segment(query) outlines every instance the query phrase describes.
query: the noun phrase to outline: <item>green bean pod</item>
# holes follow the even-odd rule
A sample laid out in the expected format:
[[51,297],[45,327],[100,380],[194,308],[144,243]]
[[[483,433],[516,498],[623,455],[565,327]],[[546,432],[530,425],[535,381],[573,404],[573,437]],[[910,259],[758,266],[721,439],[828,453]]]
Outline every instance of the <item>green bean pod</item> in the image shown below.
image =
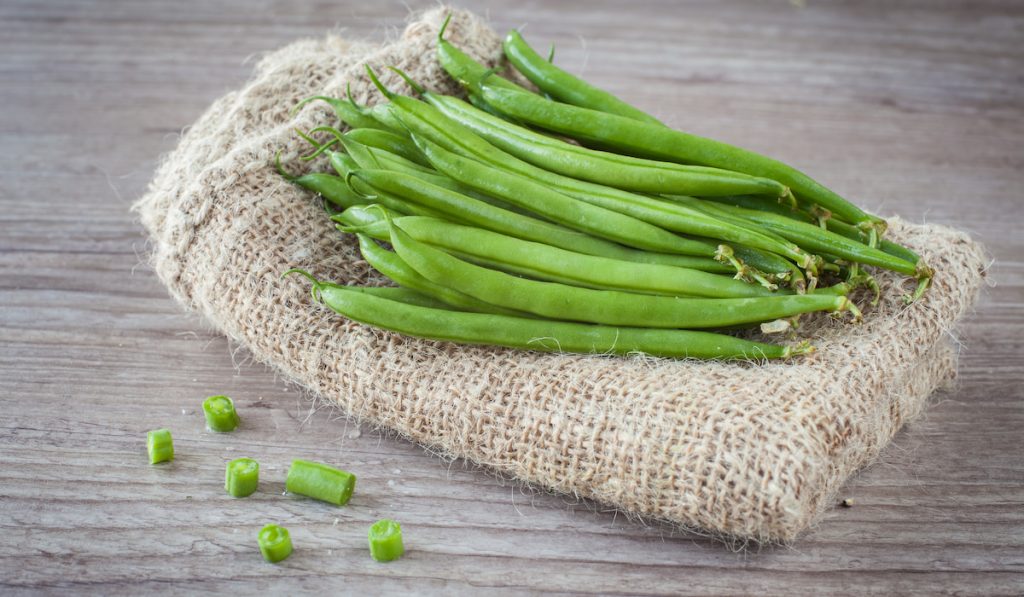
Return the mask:
[[319,100],[326,102],[331,106],[340,122],[352,129],[368,129],[389,130],[382,123],[366,114],[364,110],[349,99],[342,99],[319,95],[315,95],[300,101],[293,109],[293,114],[303,106],[312,101]]
[[[444,35],[451,18],[450,13],[439,30],[437,38],[437,56],[440,65],[453,79],[463,84],[479,80],[484,76],[492,71],[467,55],[445,39]],[[530,91],[497,75],[493,75],[495,85],[520,91],[530,93]]]
[[479,191],[512,203],[559,224],[589,234],[640,249],[688,255],[714,257],[718,245],[709,242],[683,238],[657,226],[621,213],[578,200],[525,177],[452,153],[429,141],[414,135],[414,140],[435,168],[455,180]]
[[506,89],[485,83],[480,86],[480,97],[489,105],[510,118],[576,138],[597,143],[615,150],[644,157],[724,168],[779,181],[788,186],[798,196],[817,203],[839,217],[863,228],[873,228],[883,233],[885,227],[884,220],[869,214],[796,169],[768,157],[724,143],[660,126],[575,106],[554,102],[533,94]]
[[621,100],[609,92],[599,89],[561,69],[535,52],[516,30],[511,30],[503,42],[504,54],[512,65],[543,92],[555,100],[600,111],[617,115],[639,121],[660,125],[657,119]]
[[506,210],[402,173],[376,170],[354,170],[352,180],[359,179],[366,183],[368,192],[401,197],[411,202],[429,207],[445,215],[441,219],[460,220],[466,223],[514,237],[546,244],[582,253],[639,263],[654,263],[688,268],[715,273],[729,273],[732,268],[711,258],[688,256],[635,250],[542,220]]
[[360,205],[368,205],[370,201],[354,192],[346,183],[344,179],[330,174],[322,173],[311,173],[296,177],[285,176],[289,181],[323,197],[335,205],[344,208]]
[[361,254],[366,262],[377,271],[400,286],[410,289],[462,310],[487,313],[522,314],[516,311],[489,304],[426,278],[421,275],[412,268],[398,255],[379,246],[369,236],[357,234]]
[[716,209],[725,210],[763,226],[813,251],[828,253],[849,261],[880,267],[911,276],[916,276],[920,273],[915,264],[893,256],[880,250],[823,229],[818,226],[774,213],[721,204],[711,204]]
[[784,346],[754,342],[726,335],[696,331],[601,326],[559,321],[551,321],[492,314],[471,313],[424,307],[355,291],[350,287],[324,285],[316,294],[332,310],[354,321],[419,338],[475,345],[489,345],[546,352],[615,355],[625,356],[643,354],[656,357],[679,358],[758,360],[765,359],[783,359],[812,352],[810,345]]
[[846,297],[818,294],[788,295],[752,298],[683,298],[639,294],[612,290],[596,290],[522,278],[471,264],[413,239],[397,225],[393,225],[390,238],[397,254],[413,269],[428,279],[488,303],[555,319],[623,326],[700,329],[752,324],[817,311],[850,311],[859,317],[859,311]]
[[[423,217],[400,217],[392,221],[415,240],[504,271],[511,271],[538,279],[592,288],[625,290],[638,293],[677,296],[722,297],[746,297],[771,296],[771,292],[760,286],[697,270],[654,264],[642,264],[582,254],[481,229]],[[359,223],[348,231],[364,231],[368,224],[376,229],[369,235],[379,239],[382,234],[387,235],[383,240],[390,241],[390,223],[383,218],[374,222],[369,209],[355,209],[335,217],[335,221]]]
[[420,166],[429,168],[430,164],[414,144],[409,137],[398,135],[389,131],[374,129],[355,129],[345,133],[344,137],[368,147],[383,150],[401,157]]
[[[571,196],[604,209],[618,212],[656,227],[671,226],[674,231],[727,239],[733,242],[744,242],[767,251],[789,256],[805,267],[812,262],[796,245],[780,243],[751,231],[724,224],[699,212],[669,207],[653,198],[570,178],[544,170],[510,155],[485,141],[468,128],[449,118],[432,106],[412,98],[393,94],[381,85],[372,70],[367,71],[390,100],[394,113],[414,135],[414,140],[420,143],[425,139],[448,151],[480,161],[508,173],[536,180],[532,183],[535,189],[538,182],[553,188],[541,191],[547,194],[553,191]],[[771,273],[783,274],[790,271],[784,260],[779,259]],[[670,241],[677,245],[683,240],[688,241],[691,251],[695,248],[694,239],[682,239]],[[717,253],[717,244],[704,241],[703,253],[697,253],[706,255],[709,244],[714,246]],[[626,245],[636,246],[636,239],[631,242],[619,241]],[[446,173],[453,178],[459,179],[451,171]],[[487,194],[496,195],[491,191],[483,191]]]
[[622,155],[578,146],[517,125],[487,113],[455,97],[424,93],[424,99],[446,116],[459,122],[487,141],[513,156],[539,167],[565,176],[631,191],[659,194],[675,194],[701,196],[762,195],[773,197],[784,197],[789,189],[776,181],[716,168],[683,165]]

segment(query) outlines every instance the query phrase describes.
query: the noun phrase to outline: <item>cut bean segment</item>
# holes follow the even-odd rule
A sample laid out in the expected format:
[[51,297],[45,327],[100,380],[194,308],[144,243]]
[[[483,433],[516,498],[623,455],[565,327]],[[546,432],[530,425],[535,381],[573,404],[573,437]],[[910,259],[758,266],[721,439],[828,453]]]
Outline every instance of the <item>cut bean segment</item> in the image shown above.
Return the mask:
[[344,505],[350,500],[357,478],[351,473],[320,463],[297,459],[292,462],[286,478],[286,490],[290,493],[301,495],[336,505]]
[[251,458],[239,458],[226,463],[225,489],[229,495],[236,498],[247,497],[256,491],[259,478],[259,463]]
[[174,456],[173,440],[169,429],[163,428],[150,431],[147,434],[147,449],[150,465],[173,460]]
[[293,551],[293,547],[290,537],[290,533],[286,528],[273,524],[268,524],[259,531],[257,538],[258,545],[261,553],[266,561],[273,563],[282,561],[290,556]]
[[371,557],[378,562],[386,562],[396,560],[404,554],[404,549],[401,526],[398,522],[388,519],[382,519],[373,524],[368,531],[368,539]]
[[208,429],[217,432],[231,432],[239,425],[239,418],[233,402],[229,397],[222,395],[218,395],[207,398],[202,405]]
[[776,180],[790,187],[792,192],[827,209],[840,218],[864,228],[872,228],[881,233],[886,227],[883,219],[870,215],[798,170],[770,158],[724,143],[675,130],[581,107],[557,103],[536,95],[502,88],[485,83],[480,86],[480,98],[506,116],[532,125],[611,148],[627,154],[657,159],[724,168]]
[[624,356],[642,354],[654,357],[746,360],[779,359],[805,354],[813,350],[808,343],[785,346],[750,341],[727,335],[699,331],[602,326],[562,321],[551,321],[429,308],[390,300],[383,297],[360,292],[358,288],[315,282],[319,288],[316,294],[323,303],[336,312],[355,321],[420,338],[465,344],[490,345],[546,352],[567,352]]
[[568,103],[618,115],[635,120],[661,125],[657,119],[619,99],[609,92],[599,89],[555,66],[550,60],[546,60],[534,51],[526,42],[517,30],[512,30],[506,37],[503,45],[504,53],[512,65],[538,87],[540,91],[557,100]]

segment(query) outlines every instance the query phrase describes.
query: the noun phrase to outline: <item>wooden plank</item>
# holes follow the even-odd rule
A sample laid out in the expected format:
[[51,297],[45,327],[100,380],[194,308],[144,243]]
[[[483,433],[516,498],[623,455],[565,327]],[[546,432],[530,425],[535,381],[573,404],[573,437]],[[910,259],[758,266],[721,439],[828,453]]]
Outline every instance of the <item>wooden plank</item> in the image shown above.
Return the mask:
[[[965,228],[987,244],[996,261],[977,313],[955,333],[962,346],[958,385],[936,395],[924,418],[908,426],[874,464],[841,490],[856,505],[833,510],[795,546],[736,552],[714,540],[656,523],[635,522],[592,503],[535,491],[460,461],[449,462],[308,400],[173,302],[144,261],[146,242],[128,207],[143,191],[160,156],[215,97],[243,83],[259,53],[336,26],[373,40],[396,35],[407,9],[403,3],[37,1],[11,0],[0,8],[0,363],[0,593],[237,592],[241,591],[517,594],[528,592],[655,594],[831,593],[1020,594],[1024,589],[1024,470],[1020,430],[1024,425],[1024,276],[1021,190],[1024,186],[1024,56],[1019,51],[1024,9],[1016,1],[811,3],[802,10],[784,2],[480,4],[499,30],[528,23],[526,34],[537,45],[556,42],[558,63],[688,129],[770,152],[812,172],[873,210]],[[331,461],[359,472],[359,490],[351,505],[340,509],[281,495],[285,468],[295,456]],[[398,563],[380,566],[363,549],[367,524],[384,515],[400,519],[407,530],[410,554]],[[250,500],[232,500],[222,490],[223,462],[240,455],[256,455],[264,465],[263,489]],[[214,391],[234,396],[244,417],[240,431],[226,437],[204,431],[199,402]],[[254,533],[269,521],[287,521],[300,550],[279,567],[255,557]],[[143,435],[149,427],[173,425],[179,458],[165,468],[144,466]]]

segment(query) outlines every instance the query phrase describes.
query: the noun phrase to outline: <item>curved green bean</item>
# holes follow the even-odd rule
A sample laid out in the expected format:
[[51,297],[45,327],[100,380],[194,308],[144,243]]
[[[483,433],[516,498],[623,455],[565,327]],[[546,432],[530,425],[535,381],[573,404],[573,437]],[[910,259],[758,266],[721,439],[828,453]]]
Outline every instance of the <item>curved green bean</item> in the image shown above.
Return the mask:
[[445,215],[441,219],[457,219],[469,224],[525,240],[533,241],[582,253],[639,263],[652,263],[676,266],[716,273],[727,273],[733,271],[729,265],[707,258],[635,250],[536,218],[505,210],[450,190],[401,173],[375,170],[356,170],[350,182],[357,178],[366,183],[368,192],[402,197],[412,202],[429,207]]
[[[655,264],[642,264],[588,255],[539,243],[523,240],[482,229],[455,224],[434,218],[418,217],[397,217],[392,223],[399,226],[414,239],[490,267],[525,275],[538,279],[591,288],[624,290],[639,293],[678,296],[721,297],[746,297],[771,296],[771,292],[762,287],[702,271]],[[343,230],[349,232],[359,231],[390,242],[390,224],[385,218],[375,219],[368,209],[348,210],[333,220],[356,224]]]
[[485,83],[480,86],[480,97],[489,105],[508,117],[539,127],[643,157],[724,168],[775,180],[787,185],[798,196],[817,203],[839,217],[863,228],[873,228],[879,232],[884,232],[884,220],[869,214],[796,169],[768,157],[721,142],[671,129],[589,109],[551,101],[536,95],[502,88]]
[[402,260],[424,277],[485,302],[554,319],[624,326],[701,329],[751,324],[817,311],[850,311],[859,319],[859,310],[846,297],[823,294],[788,295],[752,298],[683,298],[647,295],[612,290],[597,290],[526,279],[471,264],[413,239],[394,223],[391,233],[392,245]]
[[461,123],[487,141],[508,153],[535,166],[566,176],[626,190],[658,194],[675,194],[701,196],[759,195],[782,197],[787,195],[789,189],[776,181],[721,169],[652,160],[595,150],[566,142],[514,124],[483,111],[455,97],[425,93],[422,98],[448,117]]
[[365,261],[378,272],[399,285],[463,310],[486,313],[495,313],[523,315],[515,310],[506,309],[496,305],[492,305],[426,278],[421,275],[412,268],[398,255],[379,246],[369,236],[357,234],[360,251]]
[[330,309],[354,321],[420,338],[466,344],[498,346],[547,352],[616,355],[626,356],[640,354],[658,357],[681,358],[757,360],[764,359],[783,359],[812,352],[812,347],[806,343],[794,346],[783,346],[749,341],[727,335],[696,331],[602,326],[558,321],[550,321],[492,314],[470,313],[423,307],[354,291],[350,287],[325,285],[316,293]]
[[504,54],[512,65],[543,92],[552,98],[559,101],[617,115],[639,121],[660,125],[662,124],[652,116],[632,106],[606,91],[599,89],[559,68],[535,52],[516,30],[511,30],[503,42]]
[[[487,74],[493,72],[464,53],[445,39],[444,35],[451,18],[450,13],[439,30],[437,38],[437,54],[440,65],[453,79],[463,85],[479,80]],[[494,75],[494,85],[530,93],[530,91],[500,76]]]

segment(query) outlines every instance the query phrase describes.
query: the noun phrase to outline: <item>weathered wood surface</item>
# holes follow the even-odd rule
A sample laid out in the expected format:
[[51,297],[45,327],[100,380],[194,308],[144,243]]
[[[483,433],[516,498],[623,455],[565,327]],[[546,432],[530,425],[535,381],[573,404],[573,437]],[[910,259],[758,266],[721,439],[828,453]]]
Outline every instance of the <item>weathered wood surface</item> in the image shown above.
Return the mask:
[[[255,55],[336,25],[353,35],[379,40],[401,29],[406,2],[171,2],[7,0],[0,4],[0,518],[0,593],[44,592],[89,593],[303,591],[501,593],[535,591],[674,594],[943,593],[996,595],[1024,592],[1024,369],[1021,347],[1024,324],[1024,51],[1024,7],[1018,2],[809,2],[802,10],[787,2],[491,3],[475,6],[501,29],[526,24],[531,42],[557,42],[559,62],[680,126],[774,154],[807,170],[875,211],[957,226],[975,234],[993,253],[992,281],[975,314],[955,334],[962,347],[958,386],[936,396],[925,417],[901,432],[876,465],[856,476],[843,491],[856,506],[836,509],[793,547],[736,552],[710,539],[632,521],[589,503],[538,493],[359,426],[328,408],[319,409],[175,305],[145,263],[146,242],[128,207],[144,188],[159,158],[210,102],[246,79]],[[286,465],[295,456],[343,463],[360,472],[358,499],[342,509],[281,496]],[[384,515],[403,521],[408,536],[408,557],[387,566],[370,561],[364,547],[367,524]],[[262,491],[249,500],[233,500],[222,492],[223,462],[243,454],[258,457],[265,467]],[[229,438],[204,432],[199,400],[215,391],[235,396],[246,424]],[[287,522],[299,551],[280,567],[262,563],[255,550],[254,533],[267,521]],[[145,466],[143,432],[160,425],[173,427],[179,456],[171,467]]]

